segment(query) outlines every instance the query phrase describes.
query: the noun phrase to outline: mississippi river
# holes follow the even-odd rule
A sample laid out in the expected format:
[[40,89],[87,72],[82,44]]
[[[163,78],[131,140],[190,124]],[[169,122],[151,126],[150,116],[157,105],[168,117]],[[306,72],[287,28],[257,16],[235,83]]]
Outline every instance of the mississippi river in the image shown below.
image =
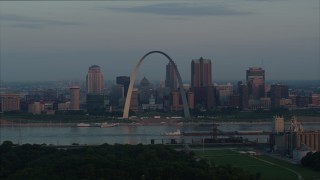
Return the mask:
[[[108,128],[92,127],[79,127],[57,126],[30,127],[26,126],[2,126],[0,129],[0,143],[7,140],[17,144],[23,144],[27,143],[34,144],[42,144],[65,145],[78,144],[97,145],[105,143],[112,144],[118,143],[121,144],[136,144],[140,143],[145,144],[150,144],[152,139],[156,144],[165,143],[170,143],[174,138],[177,143],[199,143],[204,138],[209,138],[211,137],[193,136],[169,136],[164,133],[181,131],[182,132],[205,132],[212,131],[212,125],[208,124],[176,124],[172,125],[166,124],[162,124],[158,125],[147,125],[143,126],[139,125],[122,125]],[[236,131],[272,131],[270,123],[227,123],[218,125],[218,129],[225,132]],[[307,123],[302,124],[305,131],[311,130],[314,131],[320,130],[320,123]],[[264,142],[268,141],[268,136],[258,135],[260,136],[248,136],[242,137],[252,141]],[[288,124],[286,124],[286,128],[288,128]]]

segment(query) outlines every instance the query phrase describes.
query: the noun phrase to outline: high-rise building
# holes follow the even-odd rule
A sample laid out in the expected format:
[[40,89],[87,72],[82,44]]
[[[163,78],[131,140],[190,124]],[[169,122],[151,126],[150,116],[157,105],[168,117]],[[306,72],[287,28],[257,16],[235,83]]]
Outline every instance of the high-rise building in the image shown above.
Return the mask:
[[124,98],[124,87],[122,84],[118,84],[112,87],[109,99],[110,101],[110,105],[114,106],[118,106],[120,107],[124,105],[120,102],[122,102]]
[[203,59],[201,56],[200,59],[196,59],[192,60],[191,65],[191,87],[206,87],[212,85],[212,77],[211,64],[211,60],[209,59]]
[[271,85],[270,93],[271,103],[271,107],[274,108],[279,108],[281,105],[281,99],[285,98],[286,100],[288,97],[288,86],[286,85],[275,84]]
[[178,85],[178,83],[176,73],[174,69],[174,65],[170,62],[166,65],[166,74],[165,87],[168,88],[169,88],[173,90],[173,89],[177,89]]
[[181,96],[179,91],[178,90],[175,90],[171,91],[172,100],[170,101],[172,102],[171,111],[179,111],[183,110],[183,108]]
[[86,98],[87,100],[87,111],[89,114],[98,115],[102,115],[105,111],[106,108],[105,103],[105,95],[101,94],[87,94]]
[[70,89],[70,110],[79,110],[80,108],[80,88],[76,86],[72,87]]
[[132,90],[131,101],[130,106],[130,110],[131,110],[136,113],[139,111],[138,95],[138,90],[139,89],[135,88]]
[[116,83],[119,85],[123,85],[124,89],[124,97],[128,96],[127,95],[128,90],[130,82],[130,77],[128,76],[119,76],[117,77],[116,78]]
[[139,88],[139,100],[140,104],[147,104],[149,102],[149,98],[150,98],[153,91],[153,87],[152,85],[146,77],[145,77],[141,80]]
[[188,103],[189,109],[193,110],[194,108],[194,93],[190,91],[187,92]]
[[200,59],[196,59],[192,60],[191,65],[191,89],[194,93],[194,105],[197,107],[205,108],[209,109],[215,106],[215,93],[214,88],[212,82],[211,59],[203,59],[201,56]]
[[217,104],[220,106],[227,106],[229,105],[229,101],[230,97],[233,93],[233,87],[231,83],[226,83],[228,84],[219,84],[221,85],[215,84],[214,86],[216,89],[218,99],[217,100]]
[[43,104],[39,102],[35,102],[31,104],[29,104],[28,108],[28,112],[34,114],[41,114],[41,113],[44,109],[44,104]]
[[238,85],[239,92],[240,98],[240,109],[247,109],[248,107],[248,99],[249,101],[248,94],[248,88],[247,84],[244,84],[239,82]]
[[229,99],[229,106],[235,108],[239,108],[240,104],[240,95],[236,94],[234,94],[230,96]]
[[14,111],[19,111],[20,109],[20,96],[17,94],[4,94],[0,95],[1,102],[0,100],[1,105],[0,108],[1,108],[1,112]]
[[103,94],[104,88],[104,80],[103,75],[101,71],[100,66],[96,65],[92,65],[89,69],[86,77],[87,93],[90,94]]
[[258,99],[262,97],[265,97],[265,70],[261,68],[254,67],[250,67],[246,72],[246,80],[248,85],[249,95],[251,99]]

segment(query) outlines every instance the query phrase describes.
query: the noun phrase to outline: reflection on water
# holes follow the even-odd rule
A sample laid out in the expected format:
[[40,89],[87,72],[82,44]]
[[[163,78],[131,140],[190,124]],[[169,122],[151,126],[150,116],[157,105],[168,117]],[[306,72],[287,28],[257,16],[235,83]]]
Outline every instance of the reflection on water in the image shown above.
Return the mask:
[[[147,126],[120,126],[108,128],[92,127],[0,127],[0,143],[7,140],[14,142],[12,143],[23,144],[27,143],[34,144],[40,144],[69,145],[74,143],[79,144],[88,144],[93,145],[106,143],[111,144],[117,143],[122,144],[136,144],[140,143],[149,145],[152,139],[156,144],[163,143],[171,143],[172,139],[175,139],[178,143],[181,142],[189,143],[194,142],[201,141],[202,138],[210,138],[208,137],[194,137],[190,136],[186,137],[180,136],[165,136],[165,132],[173,132],[179,129],[181,132],[194,131],[212,131],[213,126],[193,125],[165,125],[157,126],[153,125]],[[249,130],[260,131],[271,131],[271,124],[222,124],[217,128],[222,131],[245,131]],[[320,124],[304,124],[303,126],[305,130],[320,130]],[[252,137],[248,136],[247,138],[253,140],[257,138],[266,139],[269,137],[263,136],[256,136]]]

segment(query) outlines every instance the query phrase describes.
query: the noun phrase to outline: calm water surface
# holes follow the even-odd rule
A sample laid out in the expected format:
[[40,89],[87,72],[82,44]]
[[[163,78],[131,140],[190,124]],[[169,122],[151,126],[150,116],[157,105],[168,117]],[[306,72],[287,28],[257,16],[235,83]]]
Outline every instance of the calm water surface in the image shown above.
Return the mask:
[[[12,143],[23,144],[27,143],[34,144],[40,144],[69,145],[74,143],[81,144],[96,145],[105,143],[112,144],[116,143],[123,144],[136,144],[140,143],[145,144],[150,144],[152,138],[157,144],[162,143],[170,143],[171,139],[175,139],[177,142],[194,143],[200,142],[203,138],[207,138],[209,137],[195,136],[165,136],[164,133],[179,130],[182,132],[193,131],[211,131],[213,127],[209,125],[205,126],[192,124],[193,125],[159,125],[137,126],[120,126],[108,128],[92,127],[0,127],[0,143],[7,140],[14,142]],[[217,128],[222,131],[271,131],[271,124],[222,124]],[[306,130],[320,130],[320,123],[315,123],[313,124],[303,124],[303,128]],[[269,140],[267,136],[245,136],[250,140],[258,140],[262,142]]]

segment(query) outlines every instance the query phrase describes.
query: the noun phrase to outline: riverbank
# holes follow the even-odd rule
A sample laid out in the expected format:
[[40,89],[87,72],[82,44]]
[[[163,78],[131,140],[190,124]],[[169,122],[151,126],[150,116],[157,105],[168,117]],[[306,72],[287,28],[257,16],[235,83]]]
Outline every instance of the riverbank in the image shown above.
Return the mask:
[[[125,120],[125,122],[120,119],[110,121],[106,120],[105,122],[119,123],[119,126],[157,126],[166,125],[164,126],[171,125],[209,125],[216,124],[220,125],[237,124],[241,125],[252,124],[261,124],[259,125],[267,124],[271,124],[272,122],[271,120],[261,119],[245,121],[242,120],[240,121],[236,119],[225,120],[217,119],[208,120],[196,119],[185,121],[182,119],[173,119],[152,118],[148,119],[143,119]],[[48,122],[39,120],[40,121],[36,122],[24,119],[0,119],[0,126],[3,127],[11,127],[9,126],[16,127],[75,127],[79,123],[83,123],[84,121],[70,122],[56,121],[52,121]],[[298,121],[302,124],[320,124],[320,117],[298,117]],[[86,123],[99,123],[94,120],[90,121],[85,121]],[[291,122],[287,121],[284,123],[288,124]]]

